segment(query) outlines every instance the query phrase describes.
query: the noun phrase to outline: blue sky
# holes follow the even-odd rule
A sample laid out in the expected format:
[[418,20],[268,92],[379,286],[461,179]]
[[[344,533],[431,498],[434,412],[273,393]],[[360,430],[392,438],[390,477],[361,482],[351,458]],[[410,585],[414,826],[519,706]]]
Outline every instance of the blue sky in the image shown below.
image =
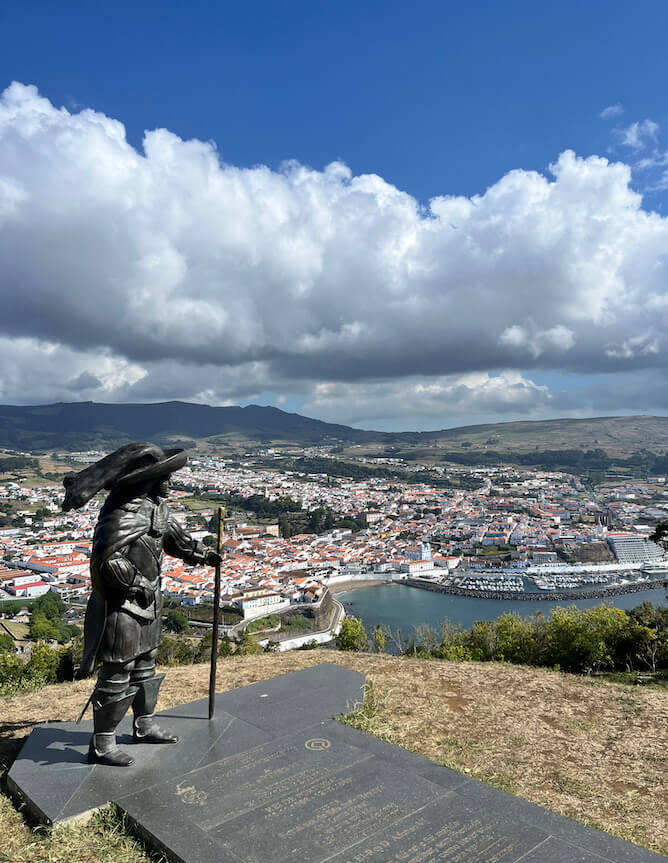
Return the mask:
[[56,105],[94,108],[125,123],[130,141],[138,146],[145,129],[165,127],[182,137],[215,140],[222,159],[237,165],[266,164],[274,168],[290,158],[317,168],[342,158],[355,173],[376,173],[424,202],[436,194],[479,194],[512,168],[543,170],[566,147],[582,155],[605,154],[610,145],[609,125],[596,117],[605,106],[622,104],[629,119],[650,117],[664,125],[668,108],[661,94],[668,74],[665,34],[668,29],[668,6],[661,2],[562,2],[557,5],[533,2],[447,2],[278,0],[274,2],[97,2],[61,3],[4,0],[0,17],[5,39],[0,60],[1,81],[33,83]]
[[[0,9],[0,92],[16,81],[24,88],[6,91],[0,133],[0,218],[11,259],[0,274],[6,290],[23,298],[0,332],[15,360],[0,376],[0,401],[22,403],[89,398],[108,401],[177,398],[222,403],[260,401],[367,428],[437,428],[473,422],[561,415],[666,412],[663,328],[667,234],[663,219],[668,162],[661,139],[668,120],[663,84],[668,78],[666,3],[406,2],[98,2],[56,3],[5,0]],[[123,320],[105,332],[106,310]],[[148,308],[163,304],[171,309],[157,316]],[[66,256],[67,235],[77,238]],[[127,324],[137,313],[144,325]]]

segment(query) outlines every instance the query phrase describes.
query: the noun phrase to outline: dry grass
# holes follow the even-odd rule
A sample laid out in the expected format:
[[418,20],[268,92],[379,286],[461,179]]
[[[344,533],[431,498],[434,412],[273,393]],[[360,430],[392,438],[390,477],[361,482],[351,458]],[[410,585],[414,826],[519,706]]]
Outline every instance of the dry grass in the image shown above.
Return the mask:
[[[223,691],[326,661],[363,671],[371,684],[365,708],[347,719],[357,727],[556,811],[660,852],[668,853],[668,826],[666,816],[668,694],[655,688],[631,688],[608,682],[588,680],[554,672],[496,664],[454,663],[318,650],[226,659],[218,664],[219,691]],[[118,819],[108,812],[86,825],[56,830],[53,839],[30,832],[6,798],[0,798],[0,831],[10,842],[0,846],[0,860],[31,863],[45,861],[116,860],[131,863],[148,859],[135,842],[128,839]],[[0,702],[4,719],[0,732],[0,761],[10,764],[33,725],[51,719],[75,719],[90,690],[90,682],[64,684]],[[158,705],[160,709],[206,696],[209,670],[201,665],[169,670]]]

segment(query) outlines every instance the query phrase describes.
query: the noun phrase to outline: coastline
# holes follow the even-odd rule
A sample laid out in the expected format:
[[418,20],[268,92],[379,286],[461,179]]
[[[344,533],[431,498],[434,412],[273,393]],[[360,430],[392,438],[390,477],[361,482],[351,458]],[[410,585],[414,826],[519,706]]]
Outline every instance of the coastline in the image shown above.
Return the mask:
[[347,581],[336,583],[337,584],[328,585],[329,592],[332,594],[336,594],[353,590],[363,589],[372,587],[376,587],[394,583],[386,579],[380,579],[376,580],[368,579],[364,579],[356,580],[352,579]]

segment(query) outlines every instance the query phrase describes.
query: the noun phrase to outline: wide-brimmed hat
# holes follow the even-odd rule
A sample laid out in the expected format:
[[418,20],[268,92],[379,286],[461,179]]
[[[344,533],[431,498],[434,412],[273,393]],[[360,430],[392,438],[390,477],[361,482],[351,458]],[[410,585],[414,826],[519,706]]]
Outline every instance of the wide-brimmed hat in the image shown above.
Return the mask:
[[[152,462],[136,468],[130,472],[122,475],[115,481],[114,485],[125,487],[135,484],[142,484],[156,481],[167,476],[180,469],[186,464],[187,458],[185,451],[177,448],[164,451],[161,456]],[[154,453],[150,453],[148,457],[152,458]]]
[[103,489],[109,490],[118,487],[126,489],[131,487],[155,482],[183,467],[188,459],[183,449],[170,449],[165,451],[155,444],[147,442],[138,442],[123,446],[78,473],[71,473],[64,477],[63,484],[66,490],[62,507],[64,511],[81,507]]

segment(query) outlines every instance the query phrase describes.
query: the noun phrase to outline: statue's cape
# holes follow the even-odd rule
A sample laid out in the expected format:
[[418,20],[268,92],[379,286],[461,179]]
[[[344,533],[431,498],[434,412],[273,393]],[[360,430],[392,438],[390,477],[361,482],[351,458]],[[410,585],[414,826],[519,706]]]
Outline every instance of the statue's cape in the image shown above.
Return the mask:
[[104,594],[104,586],[99,574],[101,566],[111,555],[138,539],[150,530],[153,510],[153,505],[144,499],[134,500],[120,504],[109,498],[103,506],[94,534],[91,561],[91,569],[93,589],[87,605],[84,628],[84,647],[83,656],[78,675],[81,678],[89,676],[94,672],[98,650],[104,633],[107,615],[107,603]]
[[82,661],[77,672],[77,678],[82,679],[91,676],[95,669],[97,654],[106,623],[106,602],[96,593],[92,592],[88,601],[85,615],[84,630],[84,645]]
[[132,543],[150,530],[153,510],[153,505],[144,499],[128,501],[120,505],[113,505],[108,507],[109,500],[102,509],[94,532],[92,552],[92,566],[100,567],[108,558],[123,547]]

